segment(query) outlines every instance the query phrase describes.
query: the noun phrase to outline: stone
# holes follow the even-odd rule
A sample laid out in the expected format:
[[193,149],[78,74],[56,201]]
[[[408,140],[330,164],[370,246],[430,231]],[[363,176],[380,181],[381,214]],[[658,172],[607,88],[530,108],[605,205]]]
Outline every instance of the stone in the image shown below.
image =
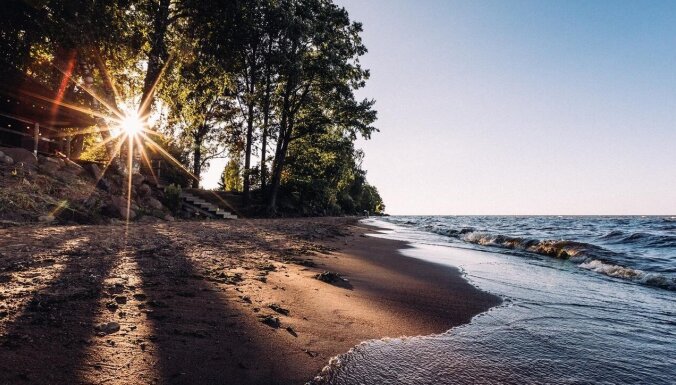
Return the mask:
[[3,151],[4,155],[12,158],[14,162],[18,163],[21,162],[27,165],[32,166],[37,165],[37,159],[32,152],[22,148],[18,148],[0,147],[0,151]]
[[260,318],[260,322],[261,322],[271,327],[275,328],[279,328],[281,324],[278,317],[276,317],[269,315],[267,315]]
[[[116,196],[111,196],[111,204],[114,209],[115,213],[121,218],[127,220],[134,219],[136,216],[136,212],[131,208],[128,212],[127,201],[126,197]],[[130,215],[127,217],[127,213]]]
[[96,331],[103,334],[104,335],[112,334],[117,332],[121,329],[119,323],[115,322],[107,322],[109,323],[104,323],[96,325],[95,328]]
[[275,303],[268,305],[269,308],[278,313],[288,316],[290,313],[288,309],[284,308],[279,305]]
[[163,210],[164,207],[160,201],[152,197],[151,197],[147,199],[147,205],[151,208],[157,210]]
[[137,187],[141,185],[145,180],[145,176],[144,176],[141,174],[133,174],[132,177],[132,185]]
[[316,275],[315,274],[315,278],[321,281],[328,283],[346,282],[347,280],[335,272],[325,271]]
[[45,162],[41,164],[40,163],[39,170],[44,174],[46,174],[51,176],[55,176],[57,172],[60,168],[59,164],[55,162]]
[[176,221],[175,220],[175,219],[172,215],[168,214],[164,216],[164,220],[170,222]]
[[94,163],[88,163],[83,166],[84,170],[92,177],[96,180],[101,180],[102,177],[102,173],[98,165]]
[[11,165],[15,162],[14,161],[11,157],[6,155],[2,155],[1,157],[0,155],[0,159],[4,164]]
[[138,194],[143,197],[150,196],[152,192],[152,191],[151,187],[147,184],[144,183],[139,186],[137,190]]
[[139,301],[145,301],[147,299],[147,295],[143,293],[136,293],[134,294],[133,295],[134,299],[138,300]]
[[126,304],[127,302],[127,297],[125,296],[117,296],[116,295],[115,300],[118,304]]

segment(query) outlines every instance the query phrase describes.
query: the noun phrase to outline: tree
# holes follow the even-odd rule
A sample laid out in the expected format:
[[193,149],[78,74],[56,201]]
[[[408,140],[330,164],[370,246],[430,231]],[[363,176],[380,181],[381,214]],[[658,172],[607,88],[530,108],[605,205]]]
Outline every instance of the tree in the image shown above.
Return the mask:
[[356,102],[353,90],[363,87],[370,73],[359,65],[358,57],[367,52],[359,35],[362,30],[361,24],[351,22],[345,10],[328,1],[300,0],[283,2],[286,24],[282,30],[279,45],[281,61],[279,73],[280,83],[278,89],[280,93],[278,106],[280,121],[268,205],[269,212],[274,213],[276,209],[276,201],[290,143],[298,138],[313,132],[322,132],[333,125],[367,137],[376,129],[370,125],[375,119],[375,113],[372,109],[373,101]]

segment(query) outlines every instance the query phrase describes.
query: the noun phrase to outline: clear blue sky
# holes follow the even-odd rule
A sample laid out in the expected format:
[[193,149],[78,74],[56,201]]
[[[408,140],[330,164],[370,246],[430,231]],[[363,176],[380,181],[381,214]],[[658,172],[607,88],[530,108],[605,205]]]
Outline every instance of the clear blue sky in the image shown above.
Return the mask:
[[362,95],[377,99],[380,132],[370,141],[358,143],[365,149],[368,179],[379,188],[390,214],[676,214],[676,2],[624,1],[452,1],[336,0],[348,10],[353,20],[364,22],[364,40],[370,52],[361,60],[373,75]]
[[[352,18],[365,24],[363,38],[370,52],[361,61],[373,74],[361,96],[376,99],[379,132],[370,141],[358,143],[366,152],[365,166],[369,180],[379,188],[390,214],[676,214],[676,2],[640,1],[554,1],[348,0],[334,0],[348,10]],[[215,187],[225,161],[214,161],[203,181],[204,187]]]

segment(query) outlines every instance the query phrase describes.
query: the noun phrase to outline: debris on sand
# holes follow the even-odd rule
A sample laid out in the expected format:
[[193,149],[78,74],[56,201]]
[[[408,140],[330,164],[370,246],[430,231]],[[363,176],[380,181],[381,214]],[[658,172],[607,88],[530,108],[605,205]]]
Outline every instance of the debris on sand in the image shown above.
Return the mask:
[[260,319],[261,322],[269,326],[274,328],[278,328],[281,326],[279,318],[271,315],[265,315],[267,316],[262,316]]
[[315,278],[321,281],[332,284],[337,283],[348,282],[348,280],[337,273],[329,271],[325,271],[316,275],[315,274]]
[[104,323],[96,325],[95,329],[99,335],[106,335],[115,333],[119,331],[120,330],[120,326],[118,323],[114,322],[107,322],[109,323]]
[[276,312],[284,315],[287,316],[291,313],[290,312],[288,309],[284,308],[279,305],[275,303],[271,303],[273,304],[268,305],[268,309],[269,308]]

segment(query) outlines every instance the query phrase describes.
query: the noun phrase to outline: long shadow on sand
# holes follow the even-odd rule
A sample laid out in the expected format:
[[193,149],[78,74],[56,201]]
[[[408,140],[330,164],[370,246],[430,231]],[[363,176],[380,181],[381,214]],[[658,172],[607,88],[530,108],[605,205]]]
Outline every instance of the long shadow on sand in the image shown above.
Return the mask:
[[257,360],[263,354],[275,354],[266,350],[265,343],[261,343],[262,335],[257,335],[251,327],[251,321],[241,310],[229,303],[218,286],[206,281],[197,268],[183,243],[171,241],[182,235],[176,229],[170,230],[165,226],[153,227],[154,234],[146,234],[146,239],[152,239],[153,247],[136,246],[136,259],[143,283],[142,288],[147,298],[145,310],[151,326],[153,353],[157,363],[156,372],[162,384],[270,384],[283,383],[279,379],[284,372],[284,363],[280,356],[279,367],[266,367]]
[[32,296],[20,314],[6,326],[0,339],[0,384],[52,384],[61,383],[64,379],[70,384],[83,383],[82,372],[88,348],[94,335],[94,320],[100,310],[100,300],[104,291],[104,282],[118,258],[117,254],[101,247],[93,248],[89,246],[90,238],[74,230],[57,236],[62,239],[74,241],[74,246],[55,251],[54,259],[56,264],[65,264],[64,269],[54,273],[56,277],[38,277],[48,282],[44,287]]

